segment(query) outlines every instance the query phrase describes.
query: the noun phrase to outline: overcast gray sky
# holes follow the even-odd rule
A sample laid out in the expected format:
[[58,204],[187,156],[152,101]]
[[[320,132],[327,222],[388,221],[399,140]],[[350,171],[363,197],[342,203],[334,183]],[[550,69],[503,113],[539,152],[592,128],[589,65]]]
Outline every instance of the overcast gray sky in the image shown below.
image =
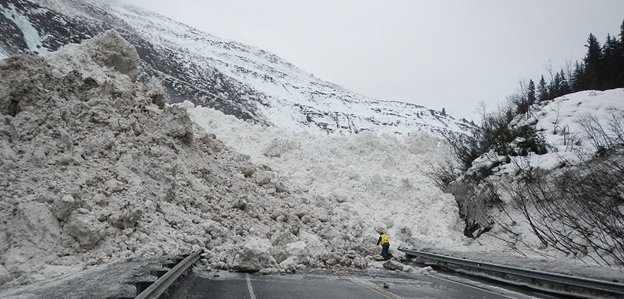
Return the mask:
[[375,98],[410,102],[438,110],[444,107],[452,116],[476,119],[477,104],[483,100],[491,111],[519,86],[519,80],[538,79],[550,64],[556,71],[568,63],[584,58],[587,35],[592,32],[603,44],[607,34],[618,35],[624,16],[624,0],[428,0],[392,0],[388,1],[358,0],[175,0],[122,0],[129,3],[152,10],[214,35],[252,45],[272,52],[325,80],[341,85],[355,92]]

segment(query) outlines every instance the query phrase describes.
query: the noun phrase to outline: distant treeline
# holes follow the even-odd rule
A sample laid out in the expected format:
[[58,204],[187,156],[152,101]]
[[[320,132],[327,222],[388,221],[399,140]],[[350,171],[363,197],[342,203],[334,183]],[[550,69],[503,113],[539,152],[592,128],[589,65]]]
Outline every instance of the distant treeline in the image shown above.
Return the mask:
[[[471,137],[452,136],[449,138],[456,154],[461,163],[464,170],[469,168],[473,160],[492,149],[502,155],[527,155],[529,151],[541,154],[546,152],[544,140],[530,128],[519,128],[511,131],[508,124],[518,115],[528,112],[530,106],[540,101],[547,101],[571,93],[586,90],[603,90],[624,87],[624,21],[620,28],[619,39],[608,34],[606,42],[602,45],[593,34],[589,34],[586,45],[587,53],[581,62],[577,61],[573,66],[548,74],[548,80],[542,75],[537,84],[532,79],[527,83],[521,83],[520,91],[508,97],[508,101],[495,112],[489,113],[483,112],[481,123]],[[521,149],[511,148],[507,145],[518,137],[524,137],[525,143]]]
[[582,62],[576,62],[573,68],[563,69],[553,74],[551,72],[549,82],[542,76],[537,84],[531,79],[526,87],[525,95],[522,102],[518,102],[517,113],[523,113],[527,112],[529,106],[538,101],[550,100],[563,95],[579,91],[588,90],[603,90],[624,87],[624,21],[620,28],[619,38],[608,35],[605,42],[602,46],[595,36],[590,33],[586,43],[587,51],[585,57]]

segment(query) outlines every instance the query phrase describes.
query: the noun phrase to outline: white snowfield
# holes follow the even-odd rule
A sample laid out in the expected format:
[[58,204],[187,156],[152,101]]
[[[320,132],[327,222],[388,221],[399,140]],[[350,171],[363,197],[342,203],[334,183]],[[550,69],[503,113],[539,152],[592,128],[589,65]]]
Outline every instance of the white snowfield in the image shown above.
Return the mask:
[[[312,267],[350,267],[365,268],[379,265],[373,258],[378,254],[376,226],[384,226],[389,232],[393,249],[400,245],[450,251],[496,262],[530,265],[540,269],[614,277],[615,270],[585,265],[589,260],[540,249],[525,224],[519,221],[516,227],[524,243],[510,244],[497,237],[505,233],[499,227],[475,241],[462,236],[463,224],[453,197],[439,190],[425,174],[434,165],[450,159],[447,146],[441,140],[419,131],[403,135],[367,133],[345,136],[328,136],[281,128],[252,125],[210,109],[181,104],[187,110],[174,106],[162,106],[163,89],[156,80],[145,85],[134,82],[138,57],[130,45],[112,30],[80,45],[70,45],[44,58],[9,58],[0,65],[0,251],[0,283],[6,287],[38,281],[99,264],[107,264],[138,256],[145,257],[184,253],[204,247],[209,253],[201,262],[204,267],[272,273]],[[529,159],[552,159],[565,151],[560,147],[561,134],[550,134],[554,119],[582,139],[574,120],[586,113],[601,116],[614,109],[624,110],[624,89],[601,92],[583,92],[557,99],[534,111],[535,120],[559,152]],[[0,297],[21,296],[27,291],[19,289],[0,289]],[[528,257],[517,256],[515,249],[521,249]]]

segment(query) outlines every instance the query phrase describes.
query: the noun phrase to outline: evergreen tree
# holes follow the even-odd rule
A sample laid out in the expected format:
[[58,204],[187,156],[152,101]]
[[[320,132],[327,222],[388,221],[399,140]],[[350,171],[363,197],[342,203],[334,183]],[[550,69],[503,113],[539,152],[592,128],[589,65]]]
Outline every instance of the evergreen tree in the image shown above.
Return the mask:
[[603,86],[602,87],[606,89],[615,88],[617,85],[617,78],[620,72],[620,66],[618,62],[619,59],[618,54],[620,45],[618,40],[608,35],[607,40],[603,47],[603,62],[604,70],[603,68],[602,78],[604,78]]
[[561,93],[561,80],[560,75],[559,73],[555,73],[555,75],[550,83],[548,87],[548,92],[550,96],[550,98],[555,98],[561,96],[560,91]]
[[617,48],[615,53],[617,69],[620,70],[616,73],[615,84],[616,82],[616,87],[624,87],[624,21],[623,21],[621,26],[620,39],[619,39]]
[[602,65],[603,59],[602,54],[602,47],[593,34],[590,34],[587,43],[586,47],[588,48],[586,56],[584,59],[586,74],[587,85],[588,84],[587,88],[592,89],[599,89],[601,84],[602,75]]
[[527,101],[529,106],[537,102],[536,95],[535,85],[533,80],[531,79],[528,84],[527,93]]
[[563,95],[571,93],[571,89],[567,79],[566,78],[565,73],[563,69],[561,69],[560,74],[560,78],[561,80],[560,85],[560,89],[559,91],[560,95]]
[[549,99],[549,97],[546,83],[543,75],[542,74],[538,87],[538,97],[539,101],[544,101]]
[[576,92],[588,89],[587,84],[585,77],[585,70],[584,66],[577,61],[575,65],[575,69],[572,77],[571,80],[572,91]]

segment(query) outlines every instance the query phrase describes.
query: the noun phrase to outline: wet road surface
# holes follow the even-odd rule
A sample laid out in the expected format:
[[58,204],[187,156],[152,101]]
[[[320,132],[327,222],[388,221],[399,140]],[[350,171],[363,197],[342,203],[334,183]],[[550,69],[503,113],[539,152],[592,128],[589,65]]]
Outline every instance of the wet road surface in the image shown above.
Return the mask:
[[[461,299],[486,298],[554,298],[544,294],[482,281],[431,271],[420,273],[399,273],[383,270],[376,272],[353,272],[292,274],[284,275],[267,275],[200,271],[196,270],[182,281],[172,298],[249,298],[253,299],[270,298],[274,299],[287,298],[357,298],[365,299],[374,298],[455,298]],[[389,288],[384,288],[385,283]]]

